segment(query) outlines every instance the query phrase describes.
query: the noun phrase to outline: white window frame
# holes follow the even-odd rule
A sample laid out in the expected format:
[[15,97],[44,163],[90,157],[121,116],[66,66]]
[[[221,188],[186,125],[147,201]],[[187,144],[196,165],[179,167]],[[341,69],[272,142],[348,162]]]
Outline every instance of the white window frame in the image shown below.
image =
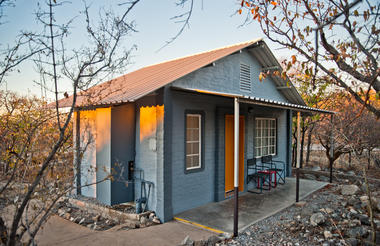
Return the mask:
[[[277,125],[276,118],[255,118],[255,158],[259,158],[263,156],[263,149],[266,148],[267,150],[267,154],[265,155],[272,155],[272,156],[276,155],[277,149]],[[258,121],[262,122],[261,123],[260,131],[261,131],[260,137],[257,136],[258,130]],[[269,125],[269,127],[268,128],[264,128],[262,123],[268,121]],[[267,145],[263,147],[263,139],[266,137],[267,139]],[[273,138],[274,140],[274,145],[270,144],[270,139]],[[257,138],[260,138],[260,146],[258,146],[257,141],[258,143]],[[271,127],[271,122],[274,122],[274,128]],[[271,135],[271,130],[274,129],[274,135]],[[264,132],[267,131],[267,136],[265,136],[264,138]],[[258,149],[260,149],[260,155],[256,154],[258,153]],[[274,147],[272,153],[271,151],[271,147]]]
[[[199,125],[198,132],[199,136],[198,141],[188,141],[187,138],[187,130],[189,129],[187,123],[186,126],[186,130],[185,128],[186,133],[185,138],[186,138],[185,143],[185,149],[186,153],[185,154],[185,158],[186,170],[189,170],[198,169],[202,167],[202,162],[201,164],[202,157],[201,159],[202,153],[202,147],[201,149],[202,143],[202,114],[194,113],[187,113],[186,116],[186,121],[188,116],[194,116],[198,117]],[[187,151],[187,144],[190,143],[196,143],[199,142],[198,147],[199,145],[199,152],[198,154],[188,154]],[[198,155],[199,159],[199,162],[198,160],[199,165],[197,166],[188,167],[187,164],[187,157],[190,156],[195,156]],[[193,128],[191,129],[195,129],[197,128]]]

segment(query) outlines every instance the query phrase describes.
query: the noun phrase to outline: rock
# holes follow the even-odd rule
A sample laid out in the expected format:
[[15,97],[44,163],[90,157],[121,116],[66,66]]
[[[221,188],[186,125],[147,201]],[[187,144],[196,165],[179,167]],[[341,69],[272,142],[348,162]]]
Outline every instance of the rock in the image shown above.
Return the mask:
[[364,227],[357,227],[353,228],[347,231],[349,232],[347,233],[349,237],[354,238],[359,238],[366,237],[368,234],[368,230]]
[[196,241],[194,242],[194,246],[203,246],[207,245],[204,241],[200,240],[201,241]]
[[69,220],[71,216],[70,217],[70,213],[65,213],[63,217],[64,219]]
[[313,209],[309,206],[305,206],[304,208],[303,206],[301,213],[300,212],[301,216],[306,217],[308,217],[312,215],[313,213]]
[[155,216],[155,213],[153,212],[149,214],[149,220],[153,220]]
[[324,231],[324,237],[327,239],[334,237],[333,236],[331,232],[329,231]]
[[330,180],[330,178],[325,176],[321,176],[320,175],[319,180],[325,182],[329,182]]
[[357,246],[358,244],[358,240],[355,238],[349,238],[345,240],[348,245],[351,246]]
[[[380,245],[380,231],[376,231],[376,240],[375,245]],[[368,235],[367,241],[372,242],[372,234],[373,233],[369,232],[369,237]]]
[[357,185],[343,185],[341,189],[341,194],[344,195],[354,195],[358,193],[360,189]]
[[330,208],[326,207],[327,208],[321,208],[320,211],[328,214],[330,214],[334,211]]
[[341,201],[341,205],[344,207],[348,206],[347,205],[347,201],[343,201],[345,200]]
[[58,209],[57,213],[61,218],[65,213],[65,211],[64,210],[60,208],[61,209]]
[[367,215],[363,214],[353,214],[353,218],[354,217],[360,220],[361,224],[368,225],[370,225],[369,217]]
[[352,214],[358,214],[358,212],[354,209],[352,208],[348,211]]
[[305,178],[312,180],[316,180],[316,176],[312,174],[304,174]]
[[194,241],[190,239],[191,238],[187,235],[183,241],[182,241],[181,245],[192,246],[194,245]]
[[347,172],[348,175],[355,176],[356,175],[354,171],[351,170]]
[[144,216],[143,215],[140,219],[140,223],[144,225],[147,223],[148,219]]
[[93,217],[92,220],[95,221],[99,221],[101,217],[101,215],[97,215]]
[[313,166],[311,170],[314,171],[321,171],[321,170],[320,166]]
[[380,212],[380,199],[376,199],[374,203],[374,206],[377,211]]
[[365,195],[363,196],[361,196],[360,199],[362,202],[367,201],[368,201],[369,197]]
[[214,245],[219,242],[223,240],[222,239],[215,235],[212,235],[214,236],[209,237],[207,241],[208,245]]
[[157,224],[160,224],[161,223],[158,217],[154,217],[152,221]]
[[300,202],[296,202],[295,205],[297,207],[303,207],[307,204],[306,203],[305,201],[298,201]]
[[310,217],[310,221],[311,225],[316,226],[322,224],[326,221],[326,219],[324,215],[322,213],[318,212],[319,213],[315,213]]

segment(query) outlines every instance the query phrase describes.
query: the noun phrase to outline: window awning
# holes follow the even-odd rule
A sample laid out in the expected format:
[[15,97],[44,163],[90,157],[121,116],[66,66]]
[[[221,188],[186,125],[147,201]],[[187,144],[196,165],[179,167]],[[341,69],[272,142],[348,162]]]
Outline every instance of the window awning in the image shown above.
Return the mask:
[[303,105],[289,103],[272,100],[262,98],[258,97],[253,97],[240,94],[236,94],[228,93],[214,91],[204,90],[191,88],[173,87],[176,89],[200,93],[233,98],[238,98],[240,103],[244,103],[256,105],[272,107],[276,108],[289,109],[296,111],[304,112],[309,113],[318,113],[331,114],[335,114],[335,112],[327,110],[310,107]]

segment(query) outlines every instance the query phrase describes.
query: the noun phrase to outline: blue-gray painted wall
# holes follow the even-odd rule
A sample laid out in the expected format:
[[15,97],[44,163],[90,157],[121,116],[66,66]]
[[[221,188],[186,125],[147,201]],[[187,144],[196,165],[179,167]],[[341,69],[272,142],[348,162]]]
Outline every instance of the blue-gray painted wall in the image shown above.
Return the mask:
[[[225,199],[225,131],[224,126],[226,114],[233,114],[233,99],[178,91],[173,91],[173,115],[172,160],[172,203],[174,215],[192,208],[200,206],[213,201],[220,201]],[[241,104],[240,109],[241,115],[245,116],[245,145],[243,146],[245,155],[245,171],[244,178],[246,182],[247,173],[246,160],[254,157],[254,143],[255,117],[268,117],[277,119],[277,153],[274,157],[275,160],[287,161],[286,146],[287,140],[287,115],[285,110],[245,104]],[[186,110],[199,110],[204,112],[205,128],[205,138],[204,168],[199,170],[199,172],[189,173],[185,173],[185,143],[184,145],[185,131],[184,116]],[[244,184],[244,191],[249,187]]]
[[[156,214],[162,219],[164,215],[164,207],[163,203],[164,197],[164,193],[163,189],[164,183],[163,171],[164,173],[163,161],[164,159],[163,154],[164,144],[163,140],[164,134],[164,121],[156,125],[155,132],[143,139],[140,139],[140,125],[141,121],[140,114],[141,108],[148,107],[163,106],[163,95],[161,89],[158,94],[146,96],[136,101],[136,133],[135,137],[136,145],[136,150],[135,165],[136,169],[135,174],[135,200],[141,197],[141,178],[154,184],[154,185],[151,189],[150,196],[148,202],[148,209],[156,211]],[[146,186],[146,191],[148,194],[148,186]]]
[[129,161],[134,161],[135,155],[135,103],[130,103],[119,106],[111,107],[111,169],[115,172],[114,179],[111,183],[111,204],[117,204],[127,202],[134,201],[134,190],[133,183],[128,183],[128,173],[129,175],[128,164]]
[[[213,96],[176,91],[172,91],[172,100],[173,104],[172,115],[173,113],[172,142],[172,206],[174,215],[183,211],[214,201],[215,179],[215,154],[216,144],[215,140],[216,136],[215,125],[216,109],[217,105],[222,105],[227,106],[232,105],[233,101],[232,99],[217,97]],[[185,173],[185,118],[185,110],[196,110],[203,111],[204,115],[204,123],[205,127],[204,132],[205,147],[203,168],[196,172]]]
[[[260,83],[259,76],[262,67],[252,55],[248,51],[244,50],[242,51],[244,52],[231,55],[215,62],[215,66],[207,66],[185,76],[173,82],[173,86],[187,88],[196,89],[209,90],[227,93],[242,94],[248,96],[252,96],[284,102],[289,102],[276,87],[272,79],[269,76]],[[251,66],[251,91],[240,90],[240,62]]]

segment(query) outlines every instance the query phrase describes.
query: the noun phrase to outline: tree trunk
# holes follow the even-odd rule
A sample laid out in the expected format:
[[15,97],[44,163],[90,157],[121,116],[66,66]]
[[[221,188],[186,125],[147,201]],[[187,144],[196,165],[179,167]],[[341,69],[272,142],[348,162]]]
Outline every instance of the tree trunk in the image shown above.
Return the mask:
[[305,130],[306,132],[305,127],[302,127],[301,141],[300,156],[300,168],[303,168],[303,158],[304,148],[305,132]]
[[312,133],[314,128],[314,125],[312,125],[309,129],[308,133],[307,144],[306,160],[307,161],[305,161],[307,165],[310,161],[311,144]]
[[332,183],[333,177],[332,172],[333,174],[333,168],[334,158],[329,158],[329,163],[330,175],[329,179],[330,183]]
[[351,151],[347,154],[349,154],[349,166],[351,169],[352,160],[352,156]]
[[368,171],[370,169],[371,155],[371,151],[372,150],[368,149]]
[[295,167],[296,167],[296,162],[297,148],[296,150],[297,142],[297,138],[295,132],[296,134],[297,128],[298,127],[295,127],[295,131],[293,131],[293,136],[294,142],[292,148],[292,166]]
[[4,222],[2,218],[0,216],[0,244],[2,245],[7,243],[7,229]]

